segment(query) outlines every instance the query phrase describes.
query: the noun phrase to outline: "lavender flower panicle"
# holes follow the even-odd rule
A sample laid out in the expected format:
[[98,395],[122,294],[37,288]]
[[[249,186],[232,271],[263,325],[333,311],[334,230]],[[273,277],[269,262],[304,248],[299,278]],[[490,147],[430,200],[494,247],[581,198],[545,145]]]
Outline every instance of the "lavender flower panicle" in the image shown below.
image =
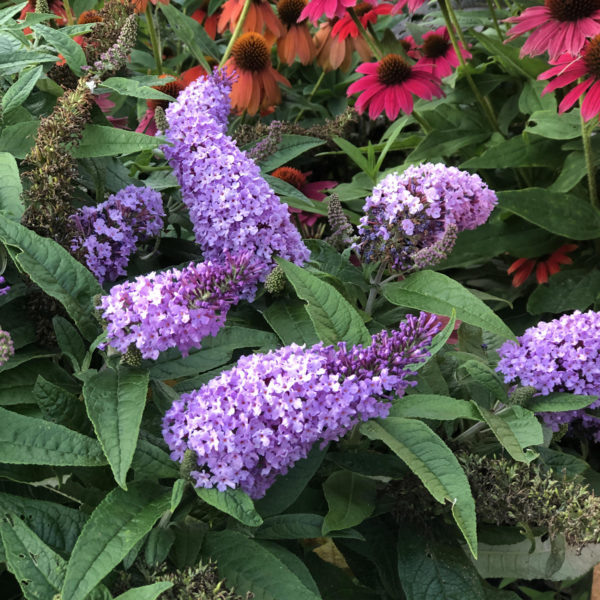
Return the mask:
[[231,253],[250,252],[253,260],[260,266],[258,277],[262,282],[275,265],[274,255],[301,264],[308,260],[309,252],[302,242],[299,233],[290,221],[287,204],[281,203],[261,175],[259,168],[235,143],[226,133],[227,121],[230,110],[231,77],[216,70],[212,75],[196,80],[180,93],[176,102],[171,103],[166,111],[169,127],[166,136],[171,145],[161,147],[180,184],[183,201],[188,208],[196,238],[207,260],[219,260],[225,250]]
[[388,416],[392,393],[402,395],[408,386],[416,384],[406,379],[412,374],[408,365],[423,361],[428,354],[426,349],[440,325],[435,316],[423,313],[418,317],[410,316],[392,333],[382,332],[374,336],[372,344],[366,348],[358,346],[348,349],[345,344],[325,347],[320,343],[309,349],[293,344],[268,353],[241,357],[235,368],[222,373],[195,391],[182,395],[167,412],[163,421],[163,434],[174,460],[182,462],[187,449],[196,452],[198,469],[190,472],[198,487],[224,489],[240,487],[254,498],[261,498],[278,475],[285,474],[295,462],[305,457],[317,440],[323,445],[344,435],[355,425],[371,418]]
[[219,265],[208,261],[198,264],[191,264],[181,270],[173,269],[157,273],[153,272],[113,287],[108,295],[101,299],[102,316],[107,322],[108,343],[125,355],[132,344],[139,349],[143,358],[156,359],[161,351],[176,347],[185,357],[191,348],[199,348],[203,338],[209,335],[215,336],[225,322],[229,308],[240,300],[254,296],[256,281],[256,267],[250,264],[250,255],[241,253],[234,258],[225,253]]
[[[496,369],[503,374],[506,383],[518,382],[523,386],[531,386],[537,389],[543,397],[553,392],[565,392],[587,395],[600,395],[600,313],[591,311],[584,313],[576,311],[570,315],[566,315],[548,322],[540,322],[537,326],[527,329],[517,342],[508,340],[498,351],[501,358]],[[557,432],[561,424],[577,422],[592,432],[595,440],[600,442],[600,419],[582,410],[542,413],[545,423]],[[592,409],[600,407],[600,399],[589,405]]]
[[10,291],[10,285],[7,284],[5,279],[4,277],[0,275],[0,296],[5,295]]
[[7,331],[0,329],[0,366],[2,366],[8,361],[10,357],[14,355],[14,347],[12,339],[10,335]]
[[359,228],[360,241],[355,245],[365,262],[386,261],[391,270],[404,272],[435,264],[447,256],[453,247],[458,232],[475,228],[486,221],[497,201],[495,193],[487,188],[478,176],[441,164],[427,163],[407,168],[402,175],[395,173],[390,174],[374,187],[372,194],[366,201]]
[[163,226],[164,210],[160,193],[150,188],[129,185],[96,206],[86,206],[70,217],[79,235],[71,241],[71,251],[82,249],[85,254],[86,264],[100,282],[113,281],[122,275],[126,275],[126,270],[130,257],[136,250],[137,243],[158,235]]

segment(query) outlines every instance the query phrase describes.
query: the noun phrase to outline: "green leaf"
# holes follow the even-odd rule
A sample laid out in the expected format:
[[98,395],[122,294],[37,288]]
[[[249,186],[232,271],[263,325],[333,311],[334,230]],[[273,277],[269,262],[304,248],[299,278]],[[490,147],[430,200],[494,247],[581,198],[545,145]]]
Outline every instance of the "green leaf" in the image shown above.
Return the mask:
[[556,113],[557,105],[556,99],[554,94],[547,94],[542,96],[542,92],[547,83],[542,81],[527,80],[524,84],[523,89],[518,102],[519,109],[522,113],[528,115],[543,110],[547,110]]
[[116,597],[115,600],[155,600],[164,592],[173,586],[173,582],[158,582],[153,584],[135,588],[133,588]]
[[135,472],[136,479],[145,478],[177,478],[179,474],[179,464],[172,461],[167,453],[159,447],[140,437],[138,443],[131,465]]
[[398,417],[443,420],[466,419],[480,421],[481,417],[477,410],[467,401],[453,398],[448,396],[432,394],[411,394],[393,401],[392,407],[389,414],[390,417]]
[[557,392],[542,396],[532,397],[524,406],[529,410],[535,412],[559,412],[575,410],[579,410],[587,407],[594,402],[598,400],[598,396],[578,395],[568,393]]
[[600,213],[590,205],[588,201],[575,196],[550,192],[546,189],[533,187],[520,190],[514,190],[498,192],[499,206],[552,233],[575,240],[585,240],[600,237]]
[[0,417],[2,424],[0,431],[0,454],[3,462],[17,464],[65,466],[99,466],[107,464],[97,441],[62,426],[39,419],[22,415],[0,408]]
[[488,169],[522,167],[549,167],[549,161],[555,160],[557,168],[561,165],[560,161],[562,157],[557,151],[557,142],[535,136],[523,135],[513,137],[490,146],[482,153],[469,159],[461,164],[461,168],[470,169]]
[[260,528],[253,532],[254,538],[261,539],[279,540],[290,539],[290,540],[321,537],[324,518],[320,515],[304,513],[297,513],[274,516],[265,519],[263,524]]
[[482,581],[473,566],[461,550],[453,547],[427,542],[422,532],[411,528],[401,528],[397,544],[398,564],[398,571],[402,587],[407,600],[485,600]]
[[326,344],[333,344],[339,341],[345,341],[351,344],[362,344],[366,346],[371,343],[371,338],[360,316],[356,311],[334,287],[305,270],[285,260],[277,259],[277,263],[281,266],[300,299],[307,300],[307,311],[321,340]]
[[600,294],[600,271],[596,269],[589,271],[585,269],[572,269],[562,271],[550,277],[548,284],[538,285],[529,298],[527,304],[527,311],[532,314],[552,313],[556,314],[574,310],[584,311],[592,305]]
[[77,396],[45,379],[42,375],[38,375],[32,391],[32,395],[36,401],[45,420],[50,421],[80,432],[86,428],[89,424],[84,405]]
[[152,482],[146,481],[135,481],[130,484],[127,491],[117,488],[109,493],[95,509],[86,523],[75,545],[69,561],[61,594],[62,600],[83,600],[86,596],[127,554],[143,536],[147,533],[162,514],[169,508],[170,492]]
[[189,516],[187,516],[182,520],[175,522],[172,526],[176,536],[175,542],[171,550],[169,557],[178,569],[183,569],[197,565],[200,551],[208,525],[202,521]]
[[126,477],[131,464],[137,443],[142,415],[145,407],[149,378],[149,372],[144,369],[121,366],[116,370],[109,368],[92,374],[84,380],[83,394],[88,415],[93,424],[95,432],[107,458],[116,481],[121,488],[127,489]]
[[365,519],[371,515],[375,507],[377,481],[349,471],[344,470],[332,473],[323,484],[323,490],[329,509],[325,517],[323,524],[322,534],[326,536],[331,531],[346,529],[362,523]]
[[438,333],[434,337],[431,345],[428,350],[428,356],[425,361],[417,363],[411,367],[413,370],[418,371],[428,363],[444,346],[454,331],[456,323],[456,312],[453,308],[452,314],[446,326]]
[[319,468],[326,454],[326,449],[320,450],[319,444],[315,444],[309,453],[307,457],[296,462],[286,475],[277,477],[273,485],[270,486],[265,496],[255,502],[255,506],[259,513],[264,517],[280,514],[295,502]]
[[456,128],[444,130],[434,130],[427,134],[425,138],[406,159],[407,162],[413,163],[426,160],[432,156],[452,156],[462,149],[469,146],[477,145],[485,141],[490,137],[490,133],[481,130],[473,131],[457,132]]
[[81,46],[66,34],[58,29],[54,29],[42,24],[32,26],[33,31],[38,35],[42,35],[50,45],[54,47],[65,59],[67,63],[76,75],[82,76],[81,66],[86,64],[87,60],[85,55]]
[[11,154],[17,159],[23,159],[34,145],[39,124],[39,120],[32,120],[7,126],[2,129],[0,136],[0,152],[6,152]]
[[510,339],[514,339],[514,335],[498,316],[482,301],[456,281],[441,273],[427,270],[409,275],[404,281],[383,285],[383,294],[392,303],[404,307],[422,310],[440,315],[451,317],[455,309],[457,319]]
[[256,527],[262,524],[263,520],[256,510],[253,502],[248,495],[239,488],[231,489],[221,492],[214,488],[194,488],[197,495],[205,502],[217,508],[223,512],[230,515],[240,522],[251,527]]
[[8,512],[0,518],[0,533],[6,556],[7,569],[14,574],[23,592],[24,597],[29,600],[51,600],[59,592],[65,573],[65,560],[50,548],[33,532],[26,525],[16,514]]
[[555,110],[542,110],[534,112],[529,119],[525,132],[556,140],[564,140],[573,139],[579,137],[581,133],[579,114],[579,109],[574,110],[563,114],[557,114]]
[[175,541],[176,537],[175,532],[170,528],[158,526],[152,529],[148,535],[145,543],[144,554],[144,562],[150,567],[156,567],[165,561]]
[[206,536],[202,554],[217,561],[220,577],[226,578],[228,586],[234,588],[238,594],[244,594],[249,591],[253,592],[255,600],[315,600],[321,597],[303,583],[299,576],[291,570],[287,565],[257,542],[231,530],[216,532],[209,532]]
[[317,343],[319,339],[316,333],[315,328],[306,310],[304,303],[296,299],[284,299],[276,301],[263,311],[263,316],[285,345],[289,345],[293,343],[301,344],[305,344],[309,347]]
[[340,149],[344,151],[349,158],[365,173],[370,176],[373,176],[366,157],[362,154],[361,150],[350,142],[338,136],[333,136],[332,139]]
[[553,192],[564,193],[570,192],[586,175],[587,172],[584,153],[580,151],[573,151],[567,155],[562,166],[560,173],[556,179],[548,189]]
[[[137,98],[173,101],[175,98],[165,93],[143,84],[139,80],[121,77],[111,77],[101,82],[102,88],[107,88],[124,96],[129,96]],[[175,80],[172,76],[160,80],[154,85],[163,85]]]
[[[473,406],[477,408],[482,418],[488,425],[500,443],[508,452],[513,459],[520,462],[529,463],[537,457],[537,453],[530,449],[523,451],[523,447],[516,433],[508,422],[500,416],[488,410],[472,401]],[[541,425],[536,421],[542,439],[539,443],[544,440],[541,434]],[[534,419],[533,413],[531,413]]]
[[7,90],[2,98],[0,105],[3,111],[5,116],[12,110],[22,105],[33,89],[36,83],[43,73],[43,65],[39,66],[23,71],[16,82]]
[[24,209],[21,199],[22,189],[18,168],[15,158],[9,152],[0,152],[0,179],[3,183],[0,187],[0,210],[4,212],[13,220],[18,221],[22,216]]
[[264,173],[269,173],[281,166],[289,163],[295,158],[308,151],[325,144],[324,140],[318,138],[307,136],[292,134],[284,134],[276,152],[260,163],[261,169]]
[[371,440],[381,440],[396,454],[400,457],[419,478],[427,489],[438,502],[443,503],[447,500],[452,504],[452,514],[468,544],[473,555],[477,556],[477,541],[475,505],[467,478],[457,459],[443,441],[428,427],[422,421],[395,417],[390,417],[384,420],[374,420],[361,424],[360,431]]
[[90,124],[83,130],[81,142],[71,150],[74,158],[84,158],[123,155],[127,155],[147,150],[152,150],[159,146],[163,141],[160,137],[151,136],[141,133],[117,128],[110,126],[94,125]]
[[18,247],[22,251],[14,257],[17,263],[43,291],[61,302],[86,339],[92,340],[96,337],[99,327],[92,311],[91,302],[94,295],[102,294],[103,290],[93,275],[63,248],[52,240],[40,236],[17,223],[12,222],[4,215],[0,214],[0,240],[4,245]]
[[173,582],[158,582],[153,584],[135,588],[133,588],[116,597],[115,600],[155,600],[164,592],[173,586]]
[[504,383],[497,373],[487,365],[478,360],[472,359],[462,364],[461,368],[466,370],[473,380],[491,393],[497,400],[506,404],[508,401],[508,397]]
[[69,321],[58,315],[55,315],[52,320],[54,331],[56,335],[57,342],[62,353],[69,357],[73,364],[74,369],[78,372],[86,354],[86,348],[83,340],[77,330]]
[[215,59],[220,59],[219,49],[215,42],[210,38],[203,27],[193,19],[179,11],[174,5],[168,4],[160,4],[161,10],[167,19],[174,34],[185,44],[186,48],[190,50],[197,62],[204,68],[207,73],[211,73],[211,68],[206,60],[205,53]]

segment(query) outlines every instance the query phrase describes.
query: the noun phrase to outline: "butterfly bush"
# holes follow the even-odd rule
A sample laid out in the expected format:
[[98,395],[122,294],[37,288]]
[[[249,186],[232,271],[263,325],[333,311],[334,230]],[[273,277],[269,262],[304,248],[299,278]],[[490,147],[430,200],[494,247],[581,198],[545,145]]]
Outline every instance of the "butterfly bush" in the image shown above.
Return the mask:
[[10,335],[7,331],[0,329],[0,367],[4,365],[14,353],[14,347],[12,339]]
[[299,233],[290,221],[287,204],[282,204],[262,176],[259,168],[236,144],[226,131],[230,105],[231,77],[216,71],[211,76],[198,79],[189,85],[166,110],[169,127],[166,136],[171,145],[162,148],[179,182],[183,201],[188,208],[197,242],[207,260],[219,260],[225,250],[231,253],[250,252],[253,260],[260,266],[259,278],[262,282],[275,265],[274,254],[301,265],[309,258],[309,252],[302,242]]
[[373,336],[371,345],[348,348],[344,343],[326,347],[320,343],[308,349],[294,344],[267,353],[241,357],[234,368],[222,373],[197,390],[182,395],[167,412],[163,421],[163,434],[174,460],[182,461],[187,449],[195,452],[198,468],[190,473],[197,487],[224,489],[239,487],[254,498],[261,498],[278,475],[285,474],[295,462],[305,457],[317,440],[323,445],[344,435],[360,422],[373,418],[387,416],[393,394],[402,395],[408,386],[416,384],[406,379],[413,373],[408,366],[422,361],[428,356],[427,347],[440,326],[435,316],[421,313],[419,317],[409,316],[397,331],[380,333]]
[[176,347],[185,357],[191,348],[199,348],[203,338],[209,335],[214,336],[224,324],[229,308],[240,300],[253,296],[256,290],[257,272],[256,265],[251,264],[250,254],[244,253],[235,257],[225,254],[219,264],[208,261],[198,264],[191,264],[181,270],[175,268],[158,273],[154,272],[112,287],[109,295],[103,297],[101,302],[102,316],[107,322],[107,342],[124,354],[132,344],[138,348],[143,358],[156,359],[161,351]]
[[0,296],[7,294],[10,290],[10,286],[6,283],[6,281],[4,277],[0,275]]
[[439,262],[447,256],[454,246],[457,233],[469,229],[473,229],[485,223],[497,202],[497,197],[478,176],[441,164],[426,163],[408,168],[401,174],[391,173],[375,186],[363,209],[365,214],[360,221],[359,229],[360,241],[355,245],[365,262],[386,261],[392,271],[405,271],[415,268],[421,269]]
[[[536,388],[543,397],[553,392],[566,392],[585,395],[600,395],[600,313],[591,311],[584,313],[576,310],[573,314],[560,317],[549,322],[540,322],[537,326],[527,329],[517,342],[508,341],[502,345],[498,351],[501,358],[496,369],[503,374],[506,383],[515,383]],[[592,431],[596,441],[600,441],[600,419],[589,414],[584,410],[543,413],[543,420],[556,432],[562,423],[578,422]],[[600,399],[590,405],[591,409],[600,407]]]
[[160,193],[150,188],[131,185],[110,196],[106,201],[96,206],[85,206],[70,217],[78,234],[71,242],[71,251],[82,250],[88,267],[100,282],[112,281],[125,274],[131,255],[135,253],[137,243],[158,235],[163,226],[164,210]]

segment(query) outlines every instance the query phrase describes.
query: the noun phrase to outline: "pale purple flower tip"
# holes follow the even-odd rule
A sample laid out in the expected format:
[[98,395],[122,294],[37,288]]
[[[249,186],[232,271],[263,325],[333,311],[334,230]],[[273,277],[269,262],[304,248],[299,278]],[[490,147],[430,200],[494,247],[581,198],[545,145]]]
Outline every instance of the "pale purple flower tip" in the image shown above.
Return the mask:
[[8,361],[10,357],[14,355],[14,347],[12,339],[10,335],[7,331],[0,329],[0,366],[2,366]]

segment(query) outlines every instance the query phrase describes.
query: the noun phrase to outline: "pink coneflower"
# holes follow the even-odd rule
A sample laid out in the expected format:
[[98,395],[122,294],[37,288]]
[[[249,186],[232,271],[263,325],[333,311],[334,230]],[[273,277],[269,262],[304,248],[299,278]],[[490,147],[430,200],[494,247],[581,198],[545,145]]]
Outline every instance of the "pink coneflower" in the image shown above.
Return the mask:
[[566,53],[554,62],[555,66],[539,75],[538,79],[544,80],[556,77],[543,90],[542,95],[566,86],[580,78],[584,79],[565,95],[559,106],[559,114],[571,108],[580,97],[587,91],[581,106],[581,113],[585,121],[588,121],[600,113],[600,35],[597,35],[585,45],[582,56],[576,58]]
[[317,50],[317,62],[324,71],[328,71],[335,70],[339,68],[343,71],[347,71],[351,66],[353,52],[356,51],[362,60],[366,61],[372,58],[373,54],[365,40],[360,36],[353,38],[349,37],[343,40],[332,35],[332,30],[337,21],[337,18],[323,22],[319,26],[319,30],[315,33],[314,40]]
[[[321,17],[325,16],[330,19],[334,17],[343,17],[346,13],[346,9],[356,6],[358,0],[310,0],[300,15],[300,21],[308,18],[315,26]],[[376,0],[369,0],[371,4],[376,4]]]
[[399,0],[394,6],[391,14],[396,14],[400,13],[405,5],[407,5],[409,13],[413,13],[417,11],[427,0]]
[[564,54],[570,54],[576,56],[585,44],[586,39],[600,33],[600,0],[545,0],[544,6],[538,6],[527,8],[520,16],[507,19],[504,21],[517,24],[509,30],[506,42],[513,40],[524,33],[533,31],[521,49],[520,56],[529,55],[533,56],[542,54],[548,50],[551,62]]
[[361,114],[368,106],[370,119],[374,119],[382,113],[384,109],[389,119],[395,119],[401,109],[409,115],[413,109],[413,101],[412,94],[428,100],[444,95],[440,87],[441,82],[437,77],[418,65],[412,66],[399,55],[389,54],[378,62],[361,64],[356,70],[366,76],[351,84],[347,91],[347,96],[362,91],[354,106]]
[[[355,8],[355,12],[364,28],[370,23],[375,24],[379,15],[386,15],[390,13],[393,8],[391,4],[380,4],[374,6],[366,2],[359,2]],[[332,35],[339,38],[340,40],[344,40],[349,36],[356,39],[360,34],[358,27],[347,12],[343,17],[338,20],[333,27],[332,31]]]
[[[446,27],[443,26],[434,31],[422,35],[423,43],[419,51],[419,55],[415,56],[413,52],[408,54],[418,59],[417,64],[431,73],[440,78],[446,77],[452,74],[453,67],[456,68],[460,63],[459,59],[451,43],[448,31]],[[459,48],[464,59],[468,59],[473,56],[459,43]]]

